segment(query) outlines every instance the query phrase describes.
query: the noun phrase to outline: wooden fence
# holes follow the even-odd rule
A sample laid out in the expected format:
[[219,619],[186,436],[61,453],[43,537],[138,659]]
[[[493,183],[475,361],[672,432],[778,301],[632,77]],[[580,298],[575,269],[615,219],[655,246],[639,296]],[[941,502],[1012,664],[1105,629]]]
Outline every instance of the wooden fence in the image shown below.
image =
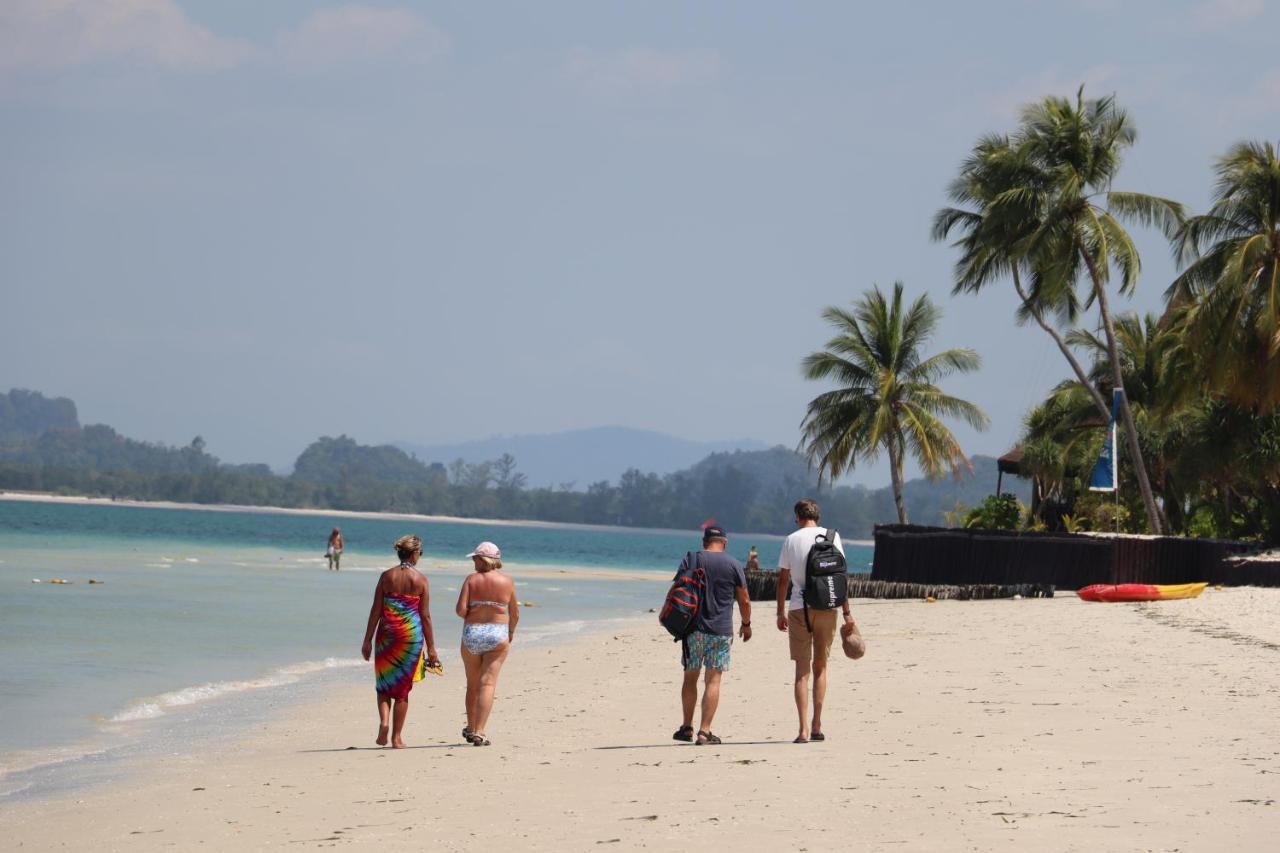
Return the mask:
[[906,525],[876,526],[872,580],[933,585],[1007,585],[1032,584],[1073,590],[1094,583],[1174,584],[1203,581],[1227,585],[1280,586],[1280,563],[1232,559],[1256,547],[1252,543],[1172,537],[1047,533],[940,528]]

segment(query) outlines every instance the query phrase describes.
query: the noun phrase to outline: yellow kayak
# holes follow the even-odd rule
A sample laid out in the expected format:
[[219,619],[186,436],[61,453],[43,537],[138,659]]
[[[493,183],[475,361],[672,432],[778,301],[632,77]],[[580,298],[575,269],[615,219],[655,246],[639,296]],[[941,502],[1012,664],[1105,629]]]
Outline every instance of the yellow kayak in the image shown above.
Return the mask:
[[1107,585],[1101,584],[1085,587],[1077,591],[1079,597],[1087,601],[1115,602],[1120,601],[1149,601],[1197,598],[1207,586],[1206,582],[1173,585],[1124,584],[1116,585]]

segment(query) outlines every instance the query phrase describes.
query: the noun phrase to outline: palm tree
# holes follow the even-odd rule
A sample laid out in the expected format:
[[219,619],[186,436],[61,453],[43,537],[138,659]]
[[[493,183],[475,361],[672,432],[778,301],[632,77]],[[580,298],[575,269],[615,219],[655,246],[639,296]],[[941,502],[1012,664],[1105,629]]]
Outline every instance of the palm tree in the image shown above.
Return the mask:
[[[1106,423],[1111,410],[1056,327],[1045,318],[1049,310],[1074,323],[1079,308],[1074,289],[1059,290],[1056,294],[1038,293],[1034,299],[1025,289],[1022,278],[1027,274],[1026,259],[1018,254],[1021,243],[1037,229],[1041,213],[1036,207],[1046,196],[1050,178],[1006,135],[989,135],[980,140],[962,166],[959,174],[947,193],[959,207],[942,208],[935,217],[932,234],[934,240],[946,240],[955,229],[961,236],[953,245],[963,252],[955,267],[954,293],[975,293],[1007,274],[1022,304],[1017,316],[1020,323],[1030,318],[1053,340]],[[1047,304],[1054,297],[1058,304]]]
[[1189,218],[1174,240],[1179,258],[1189,264],[1166,292],[1171,303],[1182,310],[1194,340],[1206,354],[1206,385],[1241,404],[1269,412],[1280,404],[1280,156],[1272,143],[1243,142],[1234,146],[1218,161],[1214,201],[1208,214]]
[[853,311],[831,306],[822,315],[838,332],[823,349],[804,358],[802,371],[809,380],[834,379],[840,386],[810,401],[802,426],[802,447],[822,475],[832,480],[854,467],[859,459],[874,463],[883,450],[889,457],[894,498],[900,524],[909,521],[902,494],[904,457],[909,453],[931,479],[969,465],[956,439],[939,418],[956,416],[976,428],[985,430],[989,419],[975,404],[945,394],[935,383],[954,372],[969,372],[979,368],[980,357],[970,349],[950,349],[927,358],[921,352],[939,322],[940,311],[925,294],[903,310],[903,283],[897,282],[889,299],[876,286],[853,305]]
[[1121,272],[1120,292],[1127,295],[1137,286],[1141,257],[1118,217],[1158,226],[1173,240],[1184,220],[1182,207],[1175,202],[1150,195],[1110,190],[1124,150],[1133,144],[1137,134],[1128,116],[1110,96],[1085,102],[1081,88],[1074,101],[1053,96],[1024,108],[1016,144],[1049,180],[1046,185],[1025,187],[1022,194],[1038,196],[1036,228],[1019,243],[1019,254],[1033,272],[1032,292],[1060,293],[1074,289],[1082,277],[1091,285],[1088,304],[1097,303],[1116,389],[1120,389],[1120,408],[1132,467],[1141,493],[1149,528],[1160,534],[1162,525],[1140,449],[1134,418],[1123,388],[1122,367],[1107,291],[1112,264]]
[[[1136,412],[1135,421],[1143,453],[1152,481],[1163,500],[1161,523],[1169,531],[1171,516],[1179,527],[1186,493],[1173,473],[1174,464],[1181,454],[1192,409],[1200,404],[1200,399],[1192,395],[1184,376],[1194,372],[1198,354],[1186,346],[1184,328],[1178,324],[1162,323],[1153,315],[1126,314],[1116,318],[1115,328],[1126,397]],[[1095,334],[1077,329],[1067,337],[1073,347],[1089,349],[1095,358],[1090,380],[1095,387],[1108,394],[1113,386],[1114,375],[1106,342]]]

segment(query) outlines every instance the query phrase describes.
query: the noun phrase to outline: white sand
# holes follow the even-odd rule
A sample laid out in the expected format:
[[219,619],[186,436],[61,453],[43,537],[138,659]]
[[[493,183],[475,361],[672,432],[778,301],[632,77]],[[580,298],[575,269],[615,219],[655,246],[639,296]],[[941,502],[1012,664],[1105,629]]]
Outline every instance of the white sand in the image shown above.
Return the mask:
[[[412,750],[370,750],[376,722],[372,686],[294,712],[234,743],[173,756],[110,786],[0,809],[0,835],[7,849],[146,850],[377,849],[484,850],[714,849],[719,850],[1273,850],[1280,822],[1279,651],[1268,643],[1280,614],[1280,590],[1210,590],[1201,599],[1140,605],[1088,604],[1071,599],[983,602],[855,602],[869,651],[862,662],[834,661],[824,744],[792,745],[794,718],[785,638],[770,627],[771,606],[756,606],[754,641],[737,645],[715,729],[727,741],[721,747],[694,747],[669,740],[678,720],[678,650],[649,623],[566,646],[517,648],[503,676],[487,749],[459,745],[463,681],[456,669],[417,688],[405,736]],[[1204,626],[1231,626],[1234,636],[1216,636]]]

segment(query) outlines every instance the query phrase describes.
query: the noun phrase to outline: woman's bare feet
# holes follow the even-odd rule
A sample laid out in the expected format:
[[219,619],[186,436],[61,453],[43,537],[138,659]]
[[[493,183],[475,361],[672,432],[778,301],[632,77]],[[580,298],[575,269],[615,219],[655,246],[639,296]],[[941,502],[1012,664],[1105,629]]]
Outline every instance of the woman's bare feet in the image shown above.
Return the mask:
[[391,745],[393,749],[401,749],[405,748],[405,744],[403,740],[399,737],[395,737],[392,741]]
[[380,725],[375,743],[379,746],[386,746],[388,742],[388,738],[389,726],[385,725]]

